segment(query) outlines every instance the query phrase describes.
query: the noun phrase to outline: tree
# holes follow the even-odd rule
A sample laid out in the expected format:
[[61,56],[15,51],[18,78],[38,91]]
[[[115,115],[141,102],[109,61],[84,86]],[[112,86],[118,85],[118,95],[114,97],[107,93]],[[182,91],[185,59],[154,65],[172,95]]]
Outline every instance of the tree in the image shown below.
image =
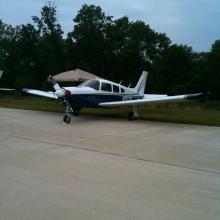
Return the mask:
[[60,25],[57,20],[56,6],[49,2],[41,8],[41,17],[33,16],[33,24],[23,24],[19,26],[13,27],[0,20],[0,67],[5,73],[2,78],[0,83],[6,86],[20,88],[28,86],[38,88],[44,86],[46,79],[49,74],[55,74],[68,69],[79,68],[86,70],[105,78],[115,81],[120,81],[122,78],[124,83],[136,82],[142,70],[146,70],[149,72],[148,87],[148,92],[173,94],[180,93],[203,91],[210,91],[213,98],[220,98],[220,39],[213,44],[210,52],[197,53],[193,52],[191,47],[181,45],[171,44],[170,39],[163,33],[156,32],[147,24],[140,20],[132,21],[126,16],[114,20],[112,16],[106,16],[100,6],[90,5],[84,4],[73,19],[74,23],[74,28],[72,32],[68,33],[65,39],[63,37],[63,32]]
[[152,69],[151,81],[152,91],[163,92],[170,94],[183,93],[187,91],[188,84],[193,76],[191,71],[193,66],[192,52],[192,48],[190,47],[179,45],[174,44],[169,47],[153,62]]
[[5,23],[1,20],[0,21],[0,67],[4,72],[3,76],[0,83],[7,86],[14,86],[14,82],[15,78],[13,70],[15,62],[16,63],[18,59],[16,55],[17,42],[18,36],[19,38],[20,27],[18,26],[14,28],[12,26]]
[[211,52],[209,53],[207,61],[207,73],[205,77],[206,77],[208,88],[211,93],[213,98],[220,98],[220,40],[216,40],[214,44],[212,46]]
[[150,69],[152,60],[159,56],[163,51],[163,50],[169,46],[170,42],[169,38],[164,34],[157,33],[142,21],[130,22],[128,17],[125,16],[113,21],[111,16],[106,16],[105,14],[99,6],[89,5],[84,4],[74,19],[75,24],[73,32],[68,34],[68,41],[70,48],[71,57],[75,57],[77,66],[89,71],[90,71],[102,77],[111,79],[112,80],[118,80],[123,79],[127,82],[136,81],[140,73],[144,69]]
[[39,54],[38,59],[39,72],[38,73],[38,82],[43,83],[49,74],[53,74],[61,72],[65,69],[65,59],[64,42],[62,36],[63,32],[60,25],[57,21],[56,12],[56,7],[50,1],[44,6],[42,8],[41,13],[41,17],[34,16],[32,17],[34,22],[37,26],[37,31],[40,37],[38,49]]
[[18,39],[17,38],[16,56],[19,57],[19,62],[13,67],[16,69],[16,73],[14,75],[16,76],[15,85],[16,88],[23,88],[32,85],[33,87],[37,87],[41,85],[37,82],[38,78],[39,66],[38,61],[39,55],[38,51],[39,43],[39,34],[32,24],[28,24],[26,25],[21,25],[21,26]]
[[75,46],[75,51],[78,63],[78,66],[82,68],[95,73],[101,76],[105,75],[104,74],[105,52],[106,45],[105,47],[105,27],[107,23],[111,22],[111,17],[105,16],[105,14],[99,6],[89,5],[84,4],[77,14],[73,20],[75,23],[73,32],[68,35],[72,40],[72,41]]
[[112,32],[113,40],[115,45],[114,52],[116,63],[115,61],[114,75],[119,76],[122,72],[121,77],[125,78],[129,82],[138,80],[139,75],[142,70],[150,70],[151,64],[155,58],[159,56],[165,48],[169,46],[170,41],[165,34],[160,34],[155,32],[147,25],[142,21],[129,22],[128,17],[123,17],[114,21]]

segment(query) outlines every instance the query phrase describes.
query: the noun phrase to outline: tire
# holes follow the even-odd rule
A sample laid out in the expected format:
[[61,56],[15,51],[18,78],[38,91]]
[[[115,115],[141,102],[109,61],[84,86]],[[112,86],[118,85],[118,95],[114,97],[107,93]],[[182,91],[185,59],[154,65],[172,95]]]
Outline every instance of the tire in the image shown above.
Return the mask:
[[71,118],[69,114],[66,121],[67,125],[68,124],[71,122]]
[[128,114],[128,120],[132,121],[135,120],[134,112],[132,111],[131,110]]
[[63,118],[63,122],[67,123],[68,125],[71,121],[71,119],[70,115],[66,114],[65,114]]

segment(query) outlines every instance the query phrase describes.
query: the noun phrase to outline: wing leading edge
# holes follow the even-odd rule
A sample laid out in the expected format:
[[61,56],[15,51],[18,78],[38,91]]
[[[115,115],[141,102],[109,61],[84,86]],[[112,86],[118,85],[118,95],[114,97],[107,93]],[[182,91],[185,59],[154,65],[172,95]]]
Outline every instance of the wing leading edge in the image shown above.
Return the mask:
[[168,96],[164,95],[156,97],[145,95],[142,99],[130,100],[125,101],[107,102],[99,103],[99,106],[104,107],[112,107],[129,106],[144,105],[150,103],[163,103],[170,102],[181,101],[189,99],[194,99],[199,98],[205,94],[203,93],[197,93],[193,94],[181,95],[172,96]]
[[54,99],[58,99],[58,97],[52,92],[47,92],[39,90],[28,89],[26,88],[21,90],[24,92],[30,94],[44,97]]

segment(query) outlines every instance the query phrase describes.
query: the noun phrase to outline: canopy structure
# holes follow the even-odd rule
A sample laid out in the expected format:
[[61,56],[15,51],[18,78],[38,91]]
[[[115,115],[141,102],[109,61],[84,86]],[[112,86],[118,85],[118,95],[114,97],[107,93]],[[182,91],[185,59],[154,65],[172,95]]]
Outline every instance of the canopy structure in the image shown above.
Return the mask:
[[59,82],[80,82],[91,79],[100,78],[95,75],[85,71],[78,69],[74,69],[76,70],[72,70],[61,73],[53,76],[53,79]]

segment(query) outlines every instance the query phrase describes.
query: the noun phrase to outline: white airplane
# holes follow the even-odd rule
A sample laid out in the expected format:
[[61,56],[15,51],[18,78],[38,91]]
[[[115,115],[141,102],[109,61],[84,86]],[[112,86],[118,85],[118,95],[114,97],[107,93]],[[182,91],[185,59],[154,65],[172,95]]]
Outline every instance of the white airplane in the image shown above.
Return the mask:
[[[16,89],[4,88],[0,88],[0,91],[14,91]],[[3,71],[1,69],[0,72],[0,80],[2,76],[3,75]]]
[[139,105],[145,105],[149,103],[171,102],[197,98],[204,93],[199,93],[183,95],[168,96],[163,94],[144,94],[147,77],[148,73],[144,70],[137,84],[134,88],[130,88],[104,79],[94,79],[86,81],[80,85],[76,87],[60,87],[58,83],[52,79],[51,76],[49,80],[53,83],[53,87],[56,92],[47,92],[38,90],[28,89],[24,89],[21,91],[31,94],[45,97],[53,99],[62,99],[66,105],[65,116],[64,114],[63,121],[66,123],[70,123],[71,119],[70,112],[75,116],[79,115],[80,110],[83,108],[105,108],[125,106],[130,106],[130,109],[128,113],[128,119],[133,120],[138,117],[138,113],[135,107]]

